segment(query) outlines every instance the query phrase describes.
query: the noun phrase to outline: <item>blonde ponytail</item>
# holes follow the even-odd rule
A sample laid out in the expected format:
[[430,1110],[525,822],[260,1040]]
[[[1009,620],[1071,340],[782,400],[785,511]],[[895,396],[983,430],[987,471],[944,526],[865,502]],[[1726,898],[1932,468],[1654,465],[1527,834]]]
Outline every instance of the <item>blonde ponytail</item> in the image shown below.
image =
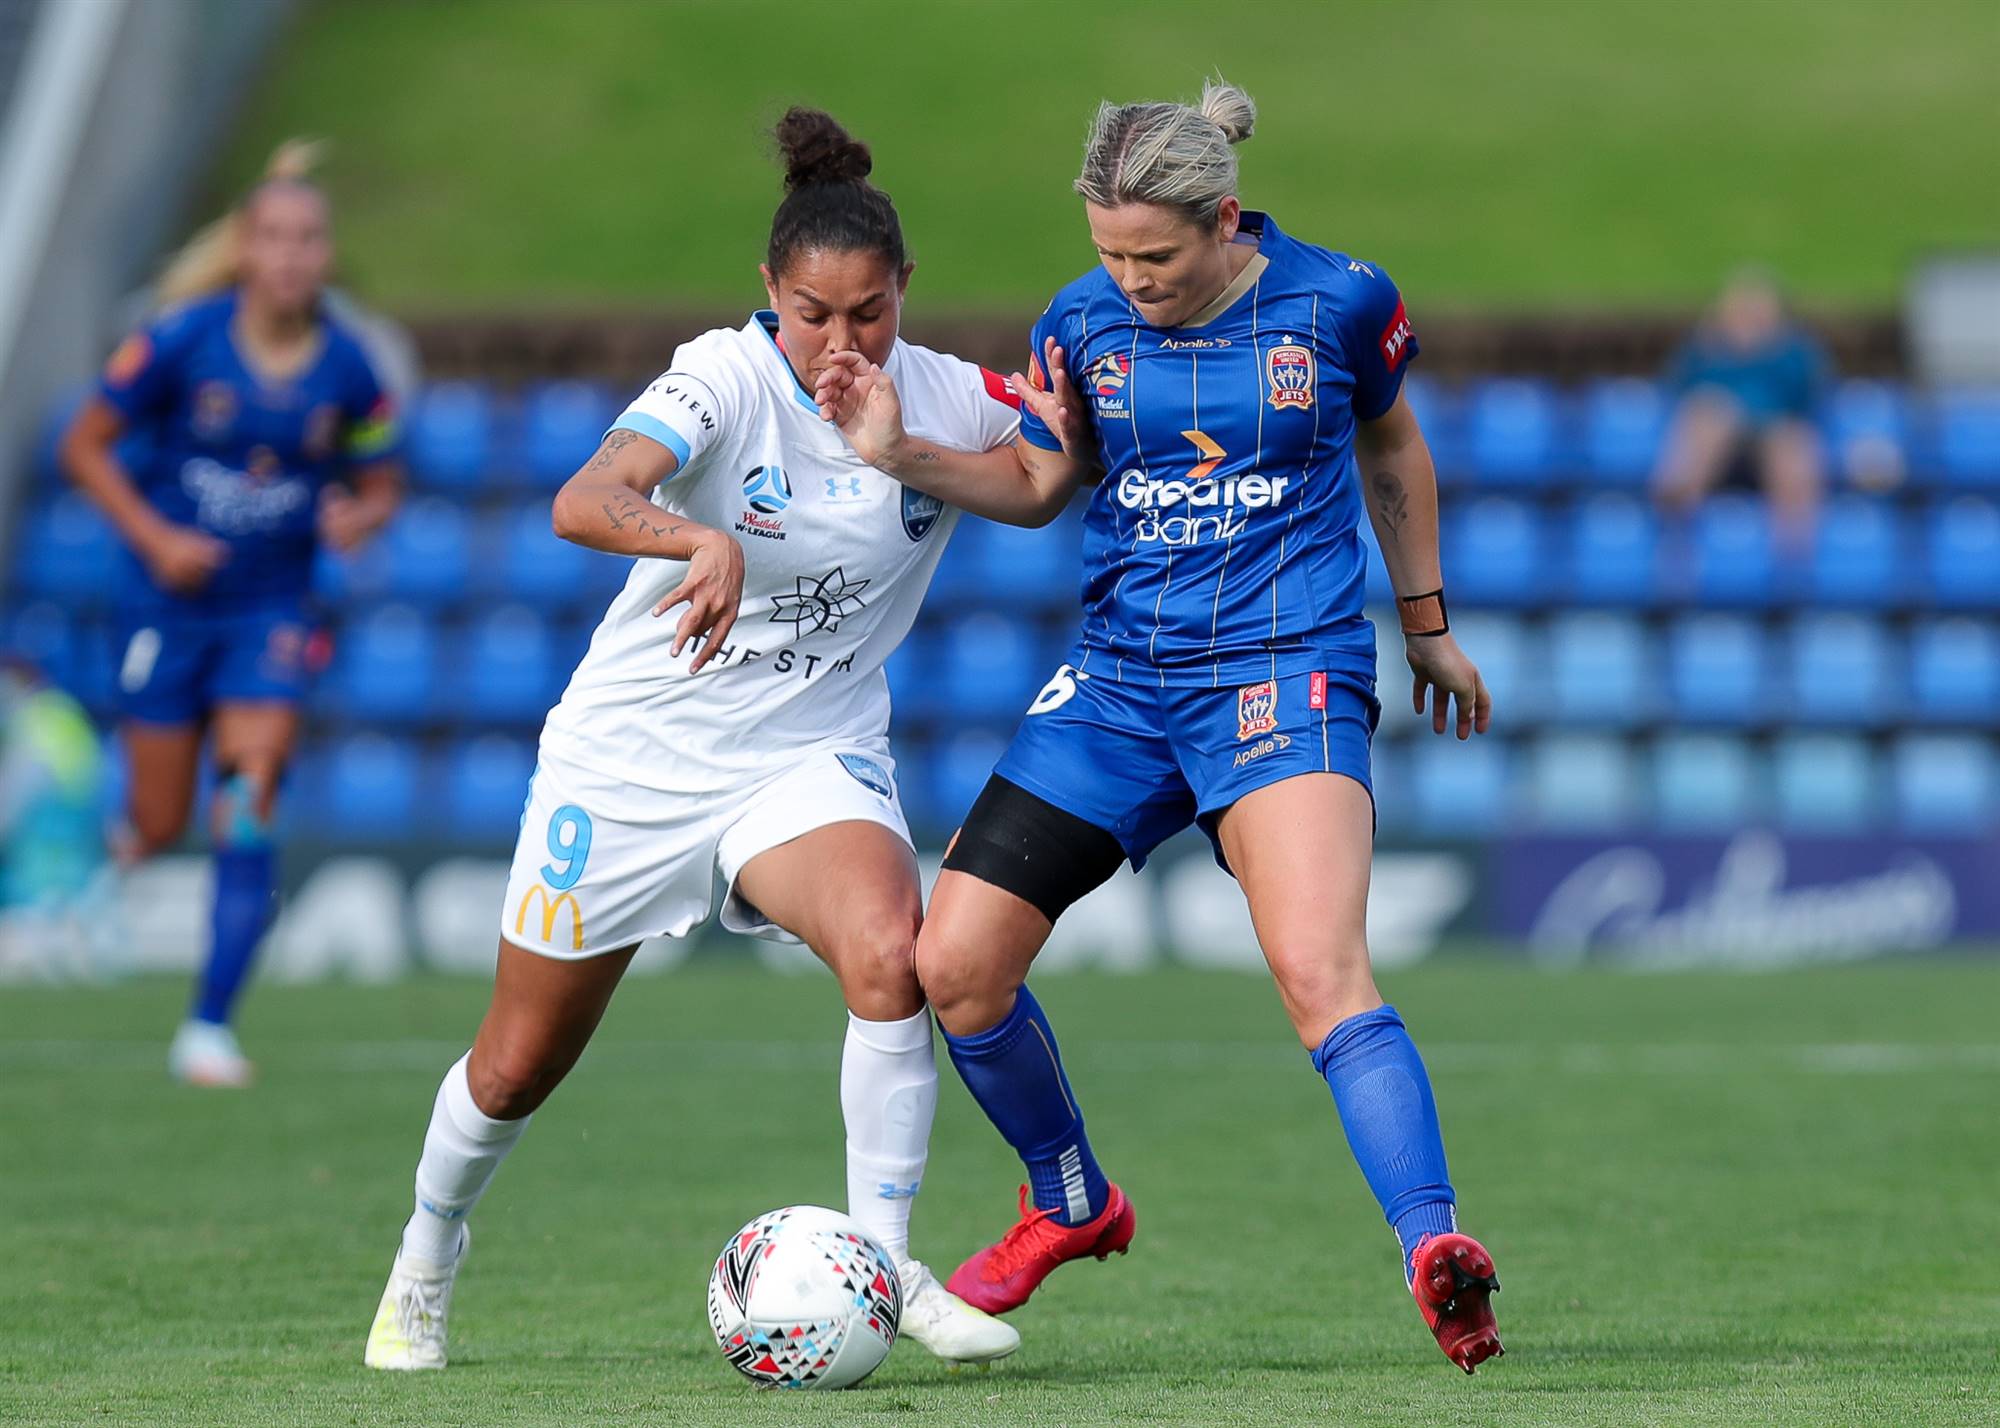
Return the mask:
[[307,184],[324,156],[326,146],[319,140],[294,138],[280,144],[267,163],[263,175],[243,201],[193,235],[165,265],[154,288],[158,306],[171,307],[217,293],[236,284],[239,274],[242,217],[251,198],[268,183]]

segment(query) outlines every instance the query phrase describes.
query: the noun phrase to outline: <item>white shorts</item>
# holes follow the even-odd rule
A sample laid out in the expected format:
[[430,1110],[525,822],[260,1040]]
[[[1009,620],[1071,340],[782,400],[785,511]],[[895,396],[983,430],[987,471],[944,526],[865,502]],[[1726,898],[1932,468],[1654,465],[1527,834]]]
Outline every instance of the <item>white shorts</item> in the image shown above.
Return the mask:
[[673,794],[632,784],[542,750],[513,859],[501,918],[502,939],[530,951],[565,961],[596,956],[658,936],[683,937],[711,916],[718,870],[725,888],[721,923],[727,930],[788,942],[799,941],[742,900],[734,885],[744,866],[759,854],[828,824],[853,820],[877,822],[908,842],[911,838],[899,801],[886,737],[834,742],[792,755],[738,790]]

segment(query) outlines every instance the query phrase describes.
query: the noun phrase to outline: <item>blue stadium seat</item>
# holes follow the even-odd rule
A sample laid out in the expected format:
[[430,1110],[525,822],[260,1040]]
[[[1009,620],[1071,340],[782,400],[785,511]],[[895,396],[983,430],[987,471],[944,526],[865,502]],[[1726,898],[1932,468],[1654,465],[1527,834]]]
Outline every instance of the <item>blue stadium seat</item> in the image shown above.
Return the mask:
[[1466,444],[1461,395],[1455,388],[1428,379],[1412,371],[1404,380],[1401,394],[1417,419],[1433,458],[1439,485],[1445,489],[1468,486],[1473,478],[1473,467]]
[[522,415],[522,442],[527,476],[536,486],[550,490],[559,485],[590,459],[620,408],[606,390],[587,382],[566,381],[547,384],[531,390],[524,401]]
[[438,649],[434,630],[418,611],[406,605],[385,605],[348,624],[336,640],[334,661],[317,694],[340,719],[364,724],[420,722],[434,713]]
[[[1470,611],[1451,615],[1452,630],[1460,645],[1478,667],[1500,717],[1509,722],[1536,719],[1549,711],[1545,660],[1531,626],[1510,615]],[[1395,613],[1388,612],[1378,632],[1378,691],[1388,718],[1400,723],[1412,720],[1408,698],[1412,679],[1401,641],[1396,635]]]
[[1411,825],[1431,836],[1469,838],[1496,832],[1507,825],[1512,811],[1509,747],[1489,735],[1466,742],[1425,736],[1410,740],[1408,786],[1413,802]]
[[1825,411],[1826,435],[1834,464],[1848,481],[1888,481],[1911,471],[1911,423],[1908,403],[1901,389],[1888,383],[1851,379],[1840,384]]
[[502,606],[478,617],[466,638],[464,660],[447,693],[457,707],[450,711],[468,722],[499,723],[537,723],[559,697],[569,670],[556,667],[548,623],[532,610],[522,606]]
[[16,536],[15,587],[27,596],[59,599],[71,608],[94,607],[109,598],[112,568],[123,559],[118,539],[105,517],[81,494],[66,491],[28,514]]
[[444,757],[442,823],[449,837],[456,843],[497,847],[511,842],[517,834],[535,764],[534,747],[524,740],[498,735],[485,735],[452,745]]
[[1537,603],[1546,595],[1550,578],[1540,523],[1533,508],[1512,498],[1486,497],[1465,505],[1450,521],[1450,535],[1443,553],[1447,589],[1455,599],[1467,605],[1509,606]]
[[[957,735],[935,747],[930,758],[922,762],[928,773],[918,800],[926,824],[934,836],[946,836],[961,823],[967,811],[985,785],[1007,744],[999,734],[975,729]],[[900,782],[905,799],[912,793],[912,780],[906,777]]]
[[939,672],[943,700],[956,718],[1011,727],[1048,676],[1034,631],[1022,621],[994,613],[982,612],[954,621],[943,636]]
[[373,844],[402,841],[417,835],[421,808],[419,759],[410,745],[375,732],[348,736],[327,751],[319,784],[305,804],[318,806],[313,830],[336,842]]
[[1012,611],[1030,612],[1039,609],[1068,612],[1075,609],[1080,578],[1080,536],[1073,521],[1062,519],[1048,528],[1032,529],[965,517],[940,563],[955,566],[954,576],[973,582],[980,603]]
[[471,592],[481,598],[517,600],[544,611],[575,606],[599,606],[613,568],[621,575],[629,569],[629,563],[554,536],[547,500],[521,503],[493,516],[480,531],[479,556],[471,573]]
[[1554,469],[1557,431],[1557,404],[1553,391],[1544,382],[1517,378],[1483,381],[1474,387],[1467,402],[1466,431],[1470,458],[1478,480],[1485,486],[1537,486],[1546,481]]
[[1582,447],[1590,478],[1598,484],[1643,488],[1649,483],[1667,427],[1668,407],[1660,388],[1650,381],[1630,378],[1595,382],[1583,396]]
[[58,458],[58,448],[62,437],[86,398],[94,390],[88,385],[80,385],[63,391],[47,408],[37,429],[31,471],[37,481],[53,486],[65,480]]
[[1855,831],[1868,827],[1880,813],[1875,759],[1864,739],[1846,734],[1788,734],[1778,740],[1773,754],[1775,806],[1781,824],[1803,832]]
[[1910,678],[1913,709],[1918,718],[1931,722],[1991,725],[2000,709],[2000,634],[1992,624],[1962,617],[1925,621],[1912,630],[1910,642]]
[[1914,734],[1898,740],[1892,754],[1892,786],[1898,821],[1907,831],[1920,834],[1979,833],[2000,827],[2000,773],[1991,739],[1977,735]]
[[1656,818],[1662,827],[1673,831],[1724,832],[1756,818],[1763,807],[1759,789],[1758,763],[1745,741],[1726,735],[1674,733],[1661,737],[1652,755],[1652,799]]
[[1763,722],[1770,714],[1768,659],[1760,629],[1748,620],[1737,616],[1710,614],[1676,620],[1668,632],[1668,691],[1681,720],[1704,724],[1745,725]]
[[1880,623],[1861,615],[1821,613],[1803,616],[1792,626],[1788,640],[1788,691],[1781,713],[1787,722],[1866,727],[1877,725],[1893,715],[1901,701],[1889,641]]
[[466,596],[473,564],[467,517],[459,506],[440,498],[428,497],[408,502],[377,539],[387,563],[387,588],[383,593],[395,598],[433,605],[451,604]]
[[1809,571],[1808,588],[1813,599],[1820,604],[1866,607],[1891,605],[1902,596],[1908,567],[1901,524],[1893,510],[1877,499],[1850,496],[1834,500],[1821,514]]
[[1714,606],[1754,606],[1768,603],[1775,593],[1775,555],[1769,514],[1761,501],[1744,496],[1724,495],[1712,498],[1695,513],[1693,523],[1694,595],[1701,603]]
[[1636,497],[1600,496],[1580,504],[1568,523],[1568,553],[1563,565],[1569,578],[1571,597],[1580,603],[1629,607],[1650,605],[1658,596],[1660,529],[1650,507]]
[[1538,825],[1553,830],[1608,830],[1631,825],[1637,813],[1637,779],[1632,756],[1624,741],[1613,737],[1568,734],[1546,736],[1535,741],[1527,751],[1526,764],[1529,802]]
[[426,387],[415,403],[409,417],[407,447],[409,464],[417,481],[458,492],[471,492],[486,484],[497,448],[495,403],[490,392],[482,385],[466,382],[445,382]]
[[1925,560],[1932,599],[1937,605],[1958,609],[2000,609],[2000,506],[1980,498],[1962,497],[1934,507],[1927,520]]
[[918,627],[885,660],[884,670],[889,686],[892,711],[892,727],[900,738],[913,724],[927,721],[943,711],[945,707],[937,674],[938,658],[936,637]]
[[1945,392],[1937,400],[1935,416],[1936,456],[1944,479],[1953,485],[2000,488],[2000,391],[1976,389]]
[[1595,612],[1562,615],[1550,622],[1547,633],[1553,717],[1568,724],[1627,725],[1654,717],[1657,683],[1644,630],[1636,620],[1619,614]]

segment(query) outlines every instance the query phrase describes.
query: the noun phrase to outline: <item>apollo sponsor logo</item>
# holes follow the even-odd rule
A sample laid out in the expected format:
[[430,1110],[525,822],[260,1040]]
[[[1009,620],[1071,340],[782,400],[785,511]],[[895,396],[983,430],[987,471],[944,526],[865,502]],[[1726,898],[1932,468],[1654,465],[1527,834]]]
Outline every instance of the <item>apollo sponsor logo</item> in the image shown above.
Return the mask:
[[1249,513],[1279,505],[1293,478],[1251,474],[1221,478],[1154,478],[1134,469],[1120,475],[1115,498],[1125,508],[1139,513],[1134,537],[1138,542],[1180,546],[1233,538],[1248,528]]
[[309,483],[296,478],[272,479],[229,467],[207,458],[195,458],[185,463],[180,476],[182,489],[196,502],[200,527],[219,534],[240,534],[272,529],[311,503]]

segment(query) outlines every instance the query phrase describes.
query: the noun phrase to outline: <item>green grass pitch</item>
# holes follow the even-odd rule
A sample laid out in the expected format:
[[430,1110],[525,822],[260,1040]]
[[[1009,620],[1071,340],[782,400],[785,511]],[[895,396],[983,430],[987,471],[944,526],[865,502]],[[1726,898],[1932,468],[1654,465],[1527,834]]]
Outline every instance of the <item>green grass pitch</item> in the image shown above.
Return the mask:
[[[243,1029],[266,1074],[249,1094],[198,1093],[168,1084],[160,1059],[183,989],[161,981],[99,991],[8,988],[0,1006],[0,1422],[41,1425],[1014,1424],[1990,1424],[2000,1417],[2000,1297],[1993,1266],[2000,963],[1882,965],[1765,976],[1554,976],[1451,960],[1387,979],[1433,1068],[1467,1226],[1496,1250],[1507,1357],[1468,1381],[1438,1355],[1400,1284],[1392,1241],[1345,1151],[1330,1105],[1261,979],[1217,974],[1048,977],[1041,985],[1102,1155],[1140,1207],[1140,1235],[1129,1258],[1065,1268],[1017,1318],[1026,1345],[991,1375],[950,1376],[912,1344],[850,1394],[762,1395],[739,1380],[713,1350],[702,1309],[706,1270],[725,1235],[757,1211],[842,1193],[835,1080],[841,1017],[831,980],[717,967],[629,984],[595,1046],[522,1143],[476,1217],[477,1245],[454,1304],[454,1366],[442,1375],[391,1378],[361,1368],[361,1345],[408,1201],[410,1173],[437,1078],[471,1033],[485,990],[469,981],[254,989]],[[947,1070],[933,1160],[916,1221],[917,1250],[943,1271],[1009,1220],[1017,1167]]]
[[345,264],[361,293],[401,310],[623,303],[733,310],[762,300],[756,272],[780,186],[764,135],[786,101],[826,105],[876,146],[878,180],[897,198],[917,264],[915,310],[985,309],[1027,320],[1094,259],[1071,183],[1097,102],[1190,97],[1218,69],[1260,101],[1259,133],[1241,150],[1245,200],[1270,209],[1289,232],[1387,264],[1418,316],[1445,308],[1695,304],[1741,261],[1767,261],[1815,303],[1891,302],[1914,259],[1935,248],[1992,244],[2000,229],[2000,137],[1992,77],[2000,64],[2000,9],[1987,0],[1421,0],[1276,0],[1236,8],[1210,0],[849,0],[822,6],[622,0],[344,0],[307,9],[263,80],[217,174],[227,191],[250,178],[282,135],[322,133],[338,146],[331,173]]

